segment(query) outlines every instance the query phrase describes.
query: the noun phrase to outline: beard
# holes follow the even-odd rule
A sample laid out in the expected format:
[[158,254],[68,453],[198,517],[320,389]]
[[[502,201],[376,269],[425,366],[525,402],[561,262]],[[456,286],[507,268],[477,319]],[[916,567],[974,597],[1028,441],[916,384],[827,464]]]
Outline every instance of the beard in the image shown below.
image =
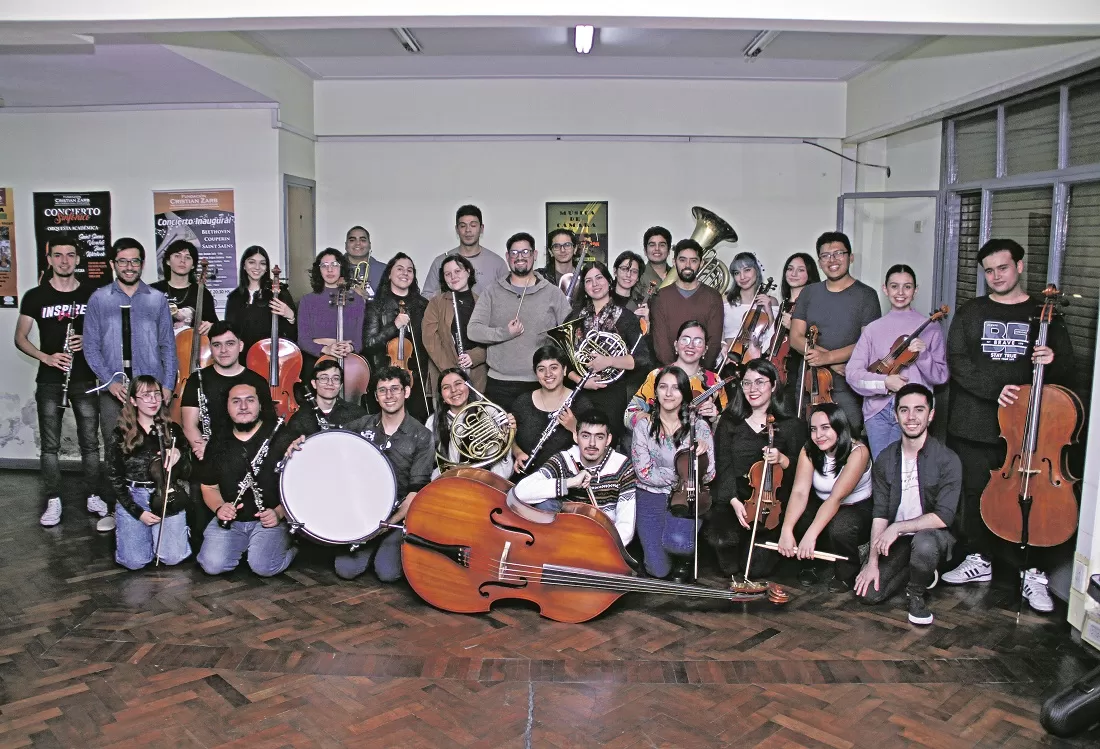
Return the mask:
[[252,430],[260,421],[260,417],[258,416],[247,423],[242,423],[234,421],[233,424],[234,431],[241,433],[246,433]]
[[514,275],[522,278],[528,276],[532,272],[533,268],[530,264],[527,268],[521,270],[514,268],[511,269],[511,273]]
[[680,280],[686,283],[693,282],[697,276],[697,271],[690,268],[682,268],[684,269],[677,268],[677,275]]

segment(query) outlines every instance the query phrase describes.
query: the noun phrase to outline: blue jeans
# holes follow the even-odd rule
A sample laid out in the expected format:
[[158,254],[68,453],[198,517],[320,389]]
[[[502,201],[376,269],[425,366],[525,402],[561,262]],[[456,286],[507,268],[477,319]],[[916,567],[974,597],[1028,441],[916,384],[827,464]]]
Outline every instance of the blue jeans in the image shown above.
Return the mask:
[[221,528],[215,517],[206,527],[202,546],[197,559],[198,564],[207,574],[216,575],[231,571],[238,566],[243,555],[247,552],[249,568],[258,576],[267,577],[279,574],[287,569],[297,553],[297,547],[293,545],[285,521],[272,528],[264,528],[259,521],[248,521],[234,520],[228,529]]
[[865,426],[869,448],[874,460],[889,445],[901,439],[901,430],[896,418],[893,399],[889,404],[876,414],[866,421]]
[[345,580],[351,580],[364,573],[373,557],[377,576],[381,582],[395,582],[403,578],[403,572],[401,558],[401,543],[404,537],[400,532],[390,531],[354,551],[336,555],[334,563],[336,575]]
[[[167,565],[175,565],[186,559],[191,553],[188,537],[186,514],[182,512],[169,516],[156,525],[148,526],[133,516],[121,505],[116,510],[116,562],[129,569],[138,570],[153,561],[158,541],[158,535],[163,534],[160,544],[160,561]],[[143,488],[130,488],[130,497],[144,510],[149,510],[150,490]]]
[[636,487],[636,527],[638,536],[643,549],[644,563],[647,573],[654,577],[661,578],[667,577],[672,569],[673,555],[684,556],[693,554],[695,539],[694,518],[677,518],[668,512],[668,495],[655,493]]
[[[45,498],[60,497],[61,479],[59,458],[64,410],[60,408],[63,387],[59,384],[42,383],[37,385],[35,395],[41,445],[41,465],[43,476]],[[77,435],[81,456],[85,492],[87,496],[98,493],[100,470],[99,440],[97,431],[99,422],[99,395],[84,392],[95,384],[71,382],[69,392],[69,397],[77,427]]]

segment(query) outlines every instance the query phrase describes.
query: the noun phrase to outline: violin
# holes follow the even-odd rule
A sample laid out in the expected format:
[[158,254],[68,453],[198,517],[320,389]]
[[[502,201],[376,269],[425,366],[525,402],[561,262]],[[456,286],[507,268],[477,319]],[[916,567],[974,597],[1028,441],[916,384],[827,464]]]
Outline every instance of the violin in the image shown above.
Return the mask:
[[[833,403],[832,395],[833,379],[832,371],[827,367],[809,366],[804,358],[802,367],[803,373],[803,386],[800,393],[798,414],[803,414],[803,395],[807,396],[805,400],[806,408],[805,418],[809,418],[809,413],[815,407],[824,403]],[[810,325],[806,335],[806,355],[816,347],[819,333],[817,325]]]
[[900,336],[894,342],[888,354],[870,365],[867,371],[883,375],[899,375],[903,368],[913,363],[918,357],[918,353],[909,350],[910,343],[930,324],[946,317],[950,310],[947,305],[943,305],[939,309],[932,312],[929,318],[925,321],[912,333],[906,336]]
[[701,480],[709,468],[709,457],[707,453],[697,454],[698,442],[695,435],[693,415],[688,445],[678,450],[673,460],[678,478],[669,497],[669,511],[674,517],[685,518],[705,514],[711,507],[710,487]]
[[196,304],[191,328],[182,328],[175,333],[175,343],[178,366],[177,378],[170,405],[170,417],[177,423],[181,423],[182,405],[182,394],[190,376],[212,362],[212,355],[209,338],[198,333],[198,328],[202,321],[205,285],[208,271],[208,260],[200,259],[197,280],[197,291]]
[[[740,331],[730,344],[726,352],[726,364],[722,367],[724,375],[728,368],[740,366],[744,361],[750,347],[754,345],[759,347],[772,323],[772,318],[768,311],[768,305],[757,303],[754,307],[745,317]],[[769,294],[776,286],[773,278],[769,277],[766,282],[760,283],[756,296]]]
[[177,493],[171,475],[172,469],[165,469],[165,463],[176,443],[175,438],[171,431],[171,423],[159,413],[154,417],[154,431],[158,440],[158,453],[150,463],[148,469],[150,476],[153,480],[155,487],[150,497],[150,510],[163,520],[167,513],[167,507],[177,501]]
[[[1082,427],[1084,411],[1080,397],[1062,385],[1044,384],[1044,364],[1034,364],[1031,385],[1021,385],[1017,399],[1012,405],[999,407],[998,420],[1001,436],[1007,444],[1005,461],[1001,469],[993,472],[980,500],[981,515],[989,530],[999,537],[1022,546],[1054,547],[1068,540],[1076,530],[1079,513],[1073,485],[1079,480],[1070,473],[1067,463],[1067,449],[1078,442]],[[1045,300],[1040,313],[1039,330],[1035,346],[1045,346],[1060,292],[1052,283],[1043,292]]]
[[790,352],[789,328],[783,325],[782,318],[793,310],[795,305],[794,301],[789,300],[781,303],[775,319],[775,329],[769,349],[765,355],[777,368],[781,384],[785,385],[787,381],[787,363]]
[[[411,368],[410,361],[412,353],[411,348],[406,346],[406,328],[403,327],[398,330],[398,337],[387,342],[387,353],[391,364],[411,372]],[[404,300],[399,300],[398,303],[399,314],[406,314],[406,306]]]
[[[639,295],[635,296],[635,300],[638,306],[647,306],[650,299],[657,289],[659,282],[653,279],[647,286],[646,290]],[[639,324],[643,335],[648,334],[650,326],[648,319],[639,317]]]
[[[369,389],[371,372],[370,367],[363,357],[355,353],[351,353],[341,359],[330,355],[321,356],[317,361],[335,360],[339,362],[342,374],[342,396],[346,401],[359,402]],[[348,303],[350,294],[354,292],[349,289],[345,279],[340,279],[336,290],[330,303],[336,306],[337,312],[337,322],[336,341],[344,341],[344,309]]]
[[[751,524],[763,520],[765,529],[774,530],[778,525],[782,510],[782,506],[777,491],[783,481],[783,469],[779,463],[767,464],[763,459],[753,464],[749,472],[749,483],[753,490],[752,496],[744,502],[746,516]],[[775,416],[768,414],[766,424],[769,451],[775,448]]]
[[[300,348],[292,341],[280,338],[279,329],[279,316],[272,312],[271,317],[271,334],[269,339],[257,341],[250,348],[246,356],[246,364],[247,368],[267,378],[276,412],[280,416],[287,418],[299,409],[299,405],[295,397],[294,385],[299,382],[303,364],[303,358]],[[277,265],[272,271],[272,299],[278,299],[281,290],[280,281],[281,270]]]
[[545,513],[513,502],[507,492],[508,482],[483,470],[466,468],[459,474],[450,472],[422,488],[406,514],[401,564],[411,588],[429,604],[446,611],[461,613],[486,613],[497,600],[520,599],[536,603],[542,616],[559,622],[580,623],[600,615],[626,592],[647,592],[742,602],[766,599],[778,604],[786,601],[787,593],[773,584],[764,591],[745,592],[707,588],[639,577],[636,562],[627,554],[611,521],[603,512],[586,503],[565,502],[559,514]]

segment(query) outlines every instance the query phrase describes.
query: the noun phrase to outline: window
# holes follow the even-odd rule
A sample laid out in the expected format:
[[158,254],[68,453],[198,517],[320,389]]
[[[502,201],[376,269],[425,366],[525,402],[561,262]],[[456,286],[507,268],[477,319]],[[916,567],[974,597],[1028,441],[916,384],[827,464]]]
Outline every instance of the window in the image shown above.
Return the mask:
[[1055,92],[1005,108],[1006,170],[1008,174],[1023,174],[1057,169],[1058,146],[1059,92]]
[[966,120],[961,120],[956,123],[955,134],[958,171],[958,182],[967,182],[996,177],[996,127],[997,115],[994,111]]
[[1059,288],[1069,296],[1070,304],[1061,310],[1069,332],[1079,373],[1075,389],[1087,405],[1091,390],[1091,376],[1094,358],[1100,300],[1098,292],[1100,276],[1100,217],[1100,182],[1074,185],[1071,189],[1068,216],[1068,228]]
[[976,262],[979,245],[981,194],[976,192],[961,194],[961,209],[955,302],[956,308],[976,296],[978,272]]
[[1047,284],[1053,191],[1051,187],[1032,190],[1007,191],[994,193],[992,207],[992,237],[1013,239],[1020,243],[1026,251],[1024,278],[1024,287],[1029,293],[1039,294]]
[[1070,166],[1100,163],[1100,80],[1094,82],[1069,86],[1069,118],[1070,122],[1069,161]]

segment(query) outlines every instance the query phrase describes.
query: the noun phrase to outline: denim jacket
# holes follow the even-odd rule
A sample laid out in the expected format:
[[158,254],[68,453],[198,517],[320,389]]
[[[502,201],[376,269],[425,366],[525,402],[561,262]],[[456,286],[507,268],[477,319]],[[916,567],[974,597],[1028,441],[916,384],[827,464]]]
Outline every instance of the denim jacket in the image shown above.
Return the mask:
[[132,298],[119,288],[117,280],[109,284],[96,290],[89,300],[84,324],[83,345],[86,360],[98,379],[104,384],[116,378],[122,370],[122,333],[120,308],[128,303],[131,307],[130,321],[131,329],[133,376],[148,375],[155,377],[162,386],[170,388],[174,386],[177,370],[174,332],[166,296],[140,281]]

